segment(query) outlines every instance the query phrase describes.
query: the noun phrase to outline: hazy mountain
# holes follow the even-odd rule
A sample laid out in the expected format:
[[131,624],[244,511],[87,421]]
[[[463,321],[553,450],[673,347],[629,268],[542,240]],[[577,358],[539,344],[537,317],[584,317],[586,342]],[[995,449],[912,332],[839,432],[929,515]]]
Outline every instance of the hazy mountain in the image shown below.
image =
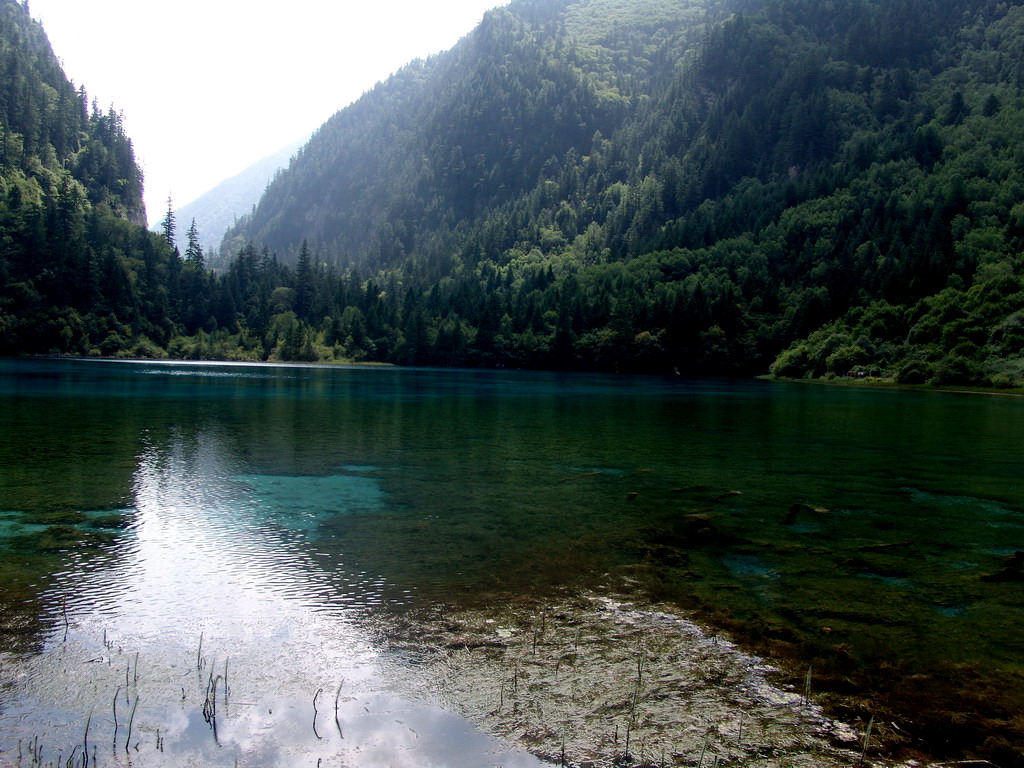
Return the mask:
[[[287,166],[290,159],[304,142],[295,142],[260,160],[240,173],[222,182],[193,201],[177,209],[176,214],[181,226],[186,229],[194,218],[204,250],[216,249],[220,244],[228,228],[234,225],[239,217],[250,213],[277,172]],[[208,266],[218,266],[214,263]]]

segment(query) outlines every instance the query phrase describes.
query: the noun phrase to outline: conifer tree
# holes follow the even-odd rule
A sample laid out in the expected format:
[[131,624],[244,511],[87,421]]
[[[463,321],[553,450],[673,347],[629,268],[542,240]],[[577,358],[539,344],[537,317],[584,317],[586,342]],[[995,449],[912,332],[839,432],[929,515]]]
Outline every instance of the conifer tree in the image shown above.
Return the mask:
[[185,257],[187,262],[193,263],[202,271],[205,267],[205,263],[203,250],[199,238],[195,219],[193,218],[187,234],[188,242]]
[[314,281],[314,271],[307,241],[303,240],[296,269],[296,313],[300,319],[308,320],[313,304],[315,288]]
[[161,223],[163,235],[169,247],[175,249],[175,216],[173,208],[173,200],[169,194],[167,201],[167,209],[165,217]]

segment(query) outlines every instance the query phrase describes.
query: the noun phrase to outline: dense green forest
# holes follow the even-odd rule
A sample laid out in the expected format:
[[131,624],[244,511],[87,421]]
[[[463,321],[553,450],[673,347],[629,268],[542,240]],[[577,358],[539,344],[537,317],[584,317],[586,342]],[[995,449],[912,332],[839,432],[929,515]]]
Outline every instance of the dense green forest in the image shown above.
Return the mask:
[[620,370],[740,373],[771,372],[786,376],[883,375],[905,382],[1018,386],[1024,383],[1024,292],[1018,260],[1024,213],[1021,190],[1024,10],[1011,3],[844,0],[833,3],[782,1],[701,4],[602,0],[590,3],[523,1],[495,11],[450,53],[411,65],[325,125],[227,241],[228,279],[247,284],[256,259],[249,244],[270,248],[295,267],[291,289],[269,316],[296,322],[288,345],[266,318],[245,325],[264,340],[262,353],[315,359],[337,357],[423,364],[575,367]]
[[119,353],[156,353],[179,332],[174,309],[174,288],[184,268],[159,236],[146,232],[141,175],[119,113],[90,104],[85,90],[68,82],[40,26],[30,19],[27,8],[11,0],[0,0],[0,184],[0,354],[28,352]]
[[3,1],[3,199],[0,215],[0,351],[260,360],[371,361],[424,365],[534,367],[694,373],[888,376],[900,382],[1024,386],[1024,290],[1019,260],[1024,227],[1024,7],[994,0],[517,0],[492,12],[451,51],[409,65],[323,125],[213,254],[168,210],[160,237],[140,231],[139,174],[116,112],[102,113],[63,78],[42,32],[19,3]]

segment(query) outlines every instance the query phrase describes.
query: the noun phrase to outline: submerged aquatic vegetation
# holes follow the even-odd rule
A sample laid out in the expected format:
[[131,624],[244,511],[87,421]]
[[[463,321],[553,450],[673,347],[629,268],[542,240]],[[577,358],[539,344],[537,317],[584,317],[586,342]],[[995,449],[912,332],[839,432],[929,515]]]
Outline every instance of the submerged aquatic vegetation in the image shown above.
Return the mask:
[[86,530],[70,525],[52,525],[41,531],[10,537],[9,544],[11,549],[27,553],[54,554],[74,549],[98,549],[109,545],[116,540],[116,533],[100,530]]
[[69,508],[65,509],[53,509],[23,513],[21,522],[27,525],[61,526],[71,526],[85,523],[88,519],[85,513],[75,509]]
[[495,734],[521,744],[550,761],[567,765],[651,765],[727,761],[729,765],[788,766],[849,766],[856,758],[857,732],[829,718],[795,692],[783,690],[768,681],[773,671],[762,660],[746,655],[726,640],[708,635],[682,616],[657,608],[639,609],[605,596],[543,602],[510,602],[505,608],[450,610],[399,626],[392,640],[395,648],[433,648],[426,658],[423,687]]

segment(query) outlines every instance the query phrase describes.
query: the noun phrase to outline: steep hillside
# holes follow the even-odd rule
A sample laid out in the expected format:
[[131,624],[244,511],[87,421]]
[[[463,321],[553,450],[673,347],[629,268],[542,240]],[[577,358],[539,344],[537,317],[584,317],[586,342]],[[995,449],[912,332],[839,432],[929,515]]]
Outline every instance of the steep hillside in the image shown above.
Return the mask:
[[130,140],[123,133],[120,116],[112,111],[102,115],[94,102],[91,113],[84,88],[76,89],[65,77],[40,26],[30,21],[25,8],[9,0],[0,4],[0,70],[3,74],[0,90],[0,158],[4,168],[30,176],[35,172],[53,173],[66,168],[73,179],[81,184],[92,204],[105,204],[118,215],[138,223],[145,223],[145,210],[141,201],[142,177],[135,162]]
[[181,269],[172,249],[158,237],[146,233],[141,174],[119,113],[90,107],[85,90],[67,81],[41,27],[29,17],[27,6],[11,0],[0,0],[0,175],[0,355],[21,352],[144,353],[170,341],[176,325],[168,316],[168,305],[175,300],[172,283]]
[[634,103],[644,96],[654,64],[645,57],[650,41],[616,41],[611,46],[597,43],[605,28],[625,24],[635,36],[638,23],[685,51],[696,31],[697,3],[644,0],[579,4],[558,0],[531,0],[489,12],[478,27],[449,52],[411,64],[326,123],[269,190],[252,216],[233,233],[295,256],[301,240],[348,263],[371,268],[395,266],[410,254],[446,248],[453,231],[485,218],[499,206],[527,195],[566,158],[588,151],[597,132],[609,136],[634,114]]
[[[294,264],[304,241],[311,253],[302,303],[286,305],[310,333],[305,353],[421,363],[603,368],[619,370],[765,372],[787,375],[882,374],[906,381],[1013,386],[1024,384],[1020,321],[1021,157],[1022,9],[989,0],[838,0],[749,0],[697,3],[650,0],[522,0],[494,11],[450,52],[411,65],[324,125],[226,241],[232,256],[250,241]],[[352,336],[345,314],[367,323]]]

